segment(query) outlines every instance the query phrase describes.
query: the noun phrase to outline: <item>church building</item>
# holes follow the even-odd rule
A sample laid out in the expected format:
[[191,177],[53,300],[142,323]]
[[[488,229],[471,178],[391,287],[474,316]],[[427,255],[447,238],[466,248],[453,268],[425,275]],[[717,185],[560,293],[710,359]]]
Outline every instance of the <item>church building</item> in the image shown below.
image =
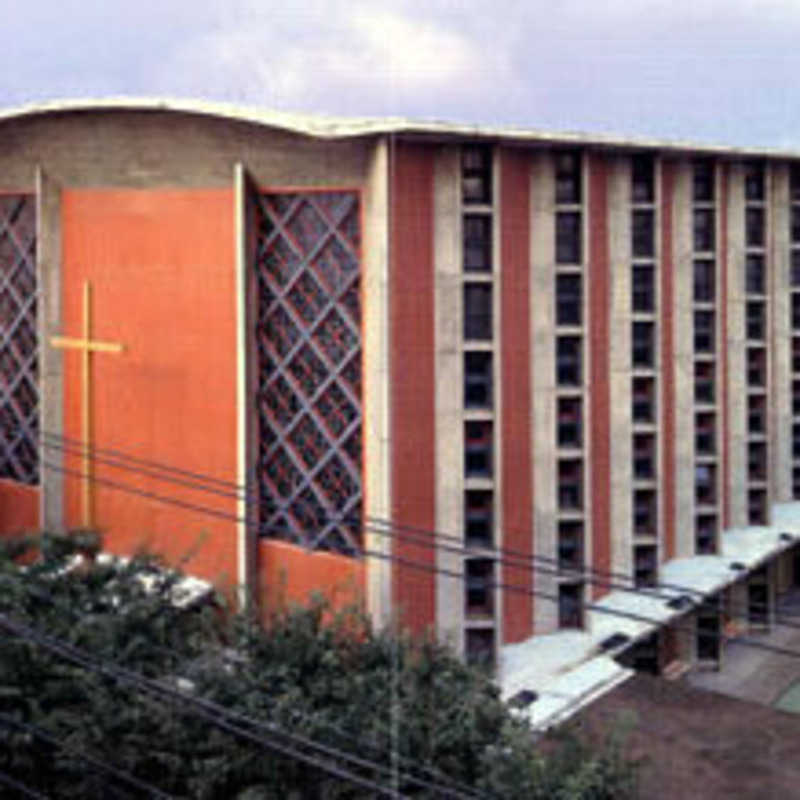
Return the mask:
[[511,689],[540,689],[547,681],[526,671],[535,652],[570,652],[551,669],[593,663],[622,645],[641,644],[658,665],[721,658],[723,637],[771,624],[776,597],[800,578],[794,543],[800,532],[800,396],[800,153],[441,123],[312,117],[187,101],[126,99],[41,104],[0,112],[0,532],[96,528],[109,552],[127,554],[145,546],[223,589],[263,605],[278,597],[300,600],[316,589],[341,602],[357,598],[380,624],[395,619],[416,630],[432,629],[472,660],[489,659],[501,668]]

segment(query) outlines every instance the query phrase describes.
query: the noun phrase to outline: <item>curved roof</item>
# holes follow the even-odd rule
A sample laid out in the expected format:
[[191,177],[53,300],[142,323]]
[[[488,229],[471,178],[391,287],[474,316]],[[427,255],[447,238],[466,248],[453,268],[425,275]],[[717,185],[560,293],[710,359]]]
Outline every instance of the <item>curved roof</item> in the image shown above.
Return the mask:
[[523,127],[457,123],[442,121],[422,121],[399,117],[340,117],[269,110],[214,101],[144,97],[111,97],[45,101],[0,110],[0,122],[28,117],[63,113],[120,110],[143,111],[165,111],[201,115],[265,126],[317,138],[331,139],[390,134],[403,134],[443,138],[481,138],[553,145],[593,145],[598,147],[704,153],[735,157],[758,157],[800,159],[800,149],[736,147],[680,140],[666,140],[643,137],[628,137],[612,134],[548,131]]

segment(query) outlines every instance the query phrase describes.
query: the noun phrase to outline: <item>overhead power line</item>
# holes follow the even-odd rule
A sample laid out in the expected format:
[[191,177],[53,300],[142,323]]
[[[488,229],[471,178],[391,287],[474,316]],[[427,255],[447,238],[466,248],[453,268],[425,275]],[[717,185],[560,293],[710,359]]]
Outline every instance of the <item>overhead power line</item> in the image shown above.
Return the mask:
[[[473,798],[477,800],[486,797],[472,787],[450,777],[440,770],[430,765],[418,763],[407,757],[397,754],[398,760],[407,774],[413,779],[417,777],[411,771],[426,773],[430,781],[453,790],[455,798]],[[378,746],[357,737],[330,721],[322,719],[310,713],[303,714],[298,712],[292,716],[298,721],[306,720],[320,725],[360,748],[367,747],[377,753],[383,754]],[[44,602],[56,608],[78,624],[84,616],[72,605],[55,599],[51,593],[44,593],[25,583],[22,588],[37,598],[40,602]],[[115,768],[78,751],[72,750],[73,754],[95,764],[100,768]],[[176,654],[173,650],[162,646],[149,644],[155,651],[171,658]],[[0,714],[0,724],[23,726],[24,724]],[[9,575],[0,575],[0,582],[10,582],[14,579]],[[45,741],[49,734],[40,728],[41,738]],[[254,689],[261,688],[258,683],[250,681],[249,686]],[[118,771],[120,779],[125,780],[125,773]],[[123,666],[119,661],[110,660],[111,663]],[[52,740],[51,744],[59,746],[58,740]]]
[[49,796],[43,794],[24,783],[3,772],[0,772],[0,783],[6,787],[13,790],[24,797],[32,798],[35,800],[50,800]]
[[[94,476],[89,479],[99,485],[166,503],[193,510],[230,521],[243,523],[249,528],[259,531],[269,530],[286,533],[279,528],[266,529],[241,518],[236,515],[177,500],[106,479]],[[659,628],[667,624],[674,630],[682,630],[695,634],[695,629],[685,626],[680,627],[666,619],[655,619],[644,614],[606,607],[597,603],[578,601],[576,604],[583,608],[602,614],[647,624]],[[417,562],[407,558],[371,550],[363,549],[362,555],[387,561],[432,574],[441,574],[464,582],[469,577],[463,573],[438,567],[422,562]],[[559,603],[559,598],[543,591],[508,583],[496,581],[487,583],[490,587],[518,593],[552,602]],[[737,637],[738,644],[793,657],[800,657],[800,651],[793,650],[743,637]],[[87,479],[82,473],[45,462],[44,467],[81,479]],[[696,610],[696,605],[678,610],[672,617],[680,616],[691,610]],[[706,637],[724,640],[724,634],[713,634],[709,631],[702,634]],[[435,548],[435,543],[429,543],[429,548]],[[400,538],[398,534],[394,533],[395,538]]]
[[[632,586],[602,577],[594,577],[600,572],[587,567],[564,569],[532,563],[538,561],[557,564],[558,560],[506,548],[471,548],[458,537],[427,529],[395,524],[388,520],[367,517],[363,519],[343,516],[325,519],[328,521],[358,523],[363,529],[381,536],[394,536],[397,531],[402,532],[400,539],[468,556],[486,557],[517,570],[525,570],[551,576],[562,575],[580,576],[584,582],[605,588],[667,600],[675,596],[659,592],[659,588],[675,591],[694,597],[704,598],[704,594],[695,588],[669,583],[660,583],[653,587]],[[114,455],[113,460],[97,455],[97,449],[92,449],[89,456],[100,463],[140,475],[232,498],[245,499],[248,505],[257,505],[244,488],[218,479],[150,460],[130,457],[120,450],[104,450]],[[187,509],[229,520],[231,514],[133,487],[127,487],[128,491],[152,500],[171,503]],[[83,444],[61,437],[67,444],[49,443],[44,446],[54,449],[83,454]],[[235,521],[256,529],[257,533],[263,533],[265,528],[244,517],[235,516]],[[775,614],[774,622],[784,627],[800,629],[800,625]],[[193,479],[189,482],[171,476],[173,472]],[[291,533],[272,526],[270,532]],[[46,462],[44,466],[59,470],[64,469]],[[694,603],[696,608],[709,605],[704,601]],[[131,464],[145,464],[149,469],[139,469]],[[437,544],[431,545],[421,537],[434,539]],[[52,434],[43,434],[48,439],[60,438]],[[748,603],[749,607],[758,608],[758,603]],[[625,582],[634,580],[631,576],[624,576]],[[440,540],[453,544],[439,544]],[[622,574],[605,572],[611,576]],[[228,489],[218,488],[226,484]]]
[[99,771],[107,774],[136,789],[161,800],[171,800],[173,796],[163,792],[157,787],[152,784],[145,782],[105,761],[99,759],[66,744],[64,740],[58,738],[43,728],[29,723],[23,722],[5,714],[0,714],[0,725],[28,733],[32,736],[85,762]]
[[[104,664],[82,650],[30,627],[12,620],[6,615],[0,614],[0,628],[17,637],[34,644],[86,669],[149,693],[157,698],[177,700],[186,712],[231,733],[239,738],[295,760],[300,761],[361,788],[376,792],[381,796],[392,797],[391,791],[377,782],[318,757],[318,753],[310,754],[300,751],[285,743],[277,741],[275,737],[280,734],[290,739],[301,738],[285,734],[275,725],[266,725],[260,721],[251,719],[210,702],[184,693],[125,668]],[[341,751],[335,755],[345,761],[353,761],[357,758]],[[363,761],[371,769],[382,769],[381,765]],[[331,751],[335,748],[324,748]]]
[[[0,627],[17,637],[33,643],[89,670],[112,678],[123,684],[129,684],[158,698],[176,700],[187,712],[229,732],[237,737],[295,759],[365,789],[378,792],[381,796],[394,797],[392,790],[351,770],[354,766],[387,775],[390,768],[376,762],[287,730],[275,722],[259,720],[231,710],[211,701],[183,692],[124,667],[102,661],[81,649],[0,614]],[[440,796],[464,800],[467,796],[449,787],[439,785],[402,772],[400,778],[404,784],[432,790]],[[347,763],[350,768],[345,768],[327,759],[334,759]],[[312,754],[301,751],[298,747],[308,748]]]

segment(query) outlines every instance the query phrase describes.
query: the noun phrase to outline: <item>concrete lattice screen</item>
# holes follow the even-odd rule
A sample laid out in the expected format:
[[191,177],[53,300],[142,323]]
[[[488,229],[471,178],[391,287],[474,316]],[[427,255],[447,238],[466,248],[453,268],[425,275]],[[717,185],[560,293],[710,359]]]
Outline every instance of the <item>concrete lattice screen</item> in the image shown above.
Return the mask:
[[254,268],[257,309],[255,335],[258,363],[256,397],[259,442],[257,472],[261,535],[282,538],[310,547],[355,555],[360,548],[362,429],[359,195],[355,192],[339,191],[251,195],[255,234]]
[[39,432],[38,340],[37,328],[36,229],[35,197],[23,194],[0,194],[0,477],[28,484],[39,484],[38,440]]

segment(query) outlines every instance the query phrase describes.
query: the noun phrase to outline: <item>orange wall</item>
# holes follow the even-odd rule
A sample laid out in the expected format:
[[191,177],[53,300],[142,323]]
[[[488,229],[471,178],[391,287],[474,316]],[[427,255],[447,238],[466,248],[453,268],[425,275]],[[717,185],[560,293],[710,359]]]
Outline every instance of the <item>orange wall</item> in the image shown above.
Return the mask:
[[[123,342],[127,349],[123,355],[101,354],[94,356],[94,438],[97,447],[109,447],[230,482],[236,478],[236,381],[234,202],[232,190],[98,190],[66,190],[62,197],[63,262],[63,334],[80,335],[82,284],[89,278],[94,286],[94,338]],[[105,547],[126,554],[144,545],[174,562],[189,555],[185,569],[223,585],[236,580],[236,534],[234,522],[97,485],[95,503],[97,524],[106,536]],[[120,483],[234,515],[234,500],[97,464],[96,478]],[[80,355],[74,351],[65,353],[65,436],[80,438]],[[70,524],[80,523],[80,479],[65,475],[65,515]],[[66,469],[80,469],[77,459],[65,458]]]
[[0,478],[0,536],[25,532],[38,531],[40,523],[39,510],[40,491],[38,487],[31,486]]
[[314,592],[319,592],[330,601],[335,610],[354,604],[363,606],[365,583],[364,561],[358,559],[321,551],[311,552],[301,547],[273,539],[260,539],[258,550],[260,606],[265,613],[284,602],[304,604]]

